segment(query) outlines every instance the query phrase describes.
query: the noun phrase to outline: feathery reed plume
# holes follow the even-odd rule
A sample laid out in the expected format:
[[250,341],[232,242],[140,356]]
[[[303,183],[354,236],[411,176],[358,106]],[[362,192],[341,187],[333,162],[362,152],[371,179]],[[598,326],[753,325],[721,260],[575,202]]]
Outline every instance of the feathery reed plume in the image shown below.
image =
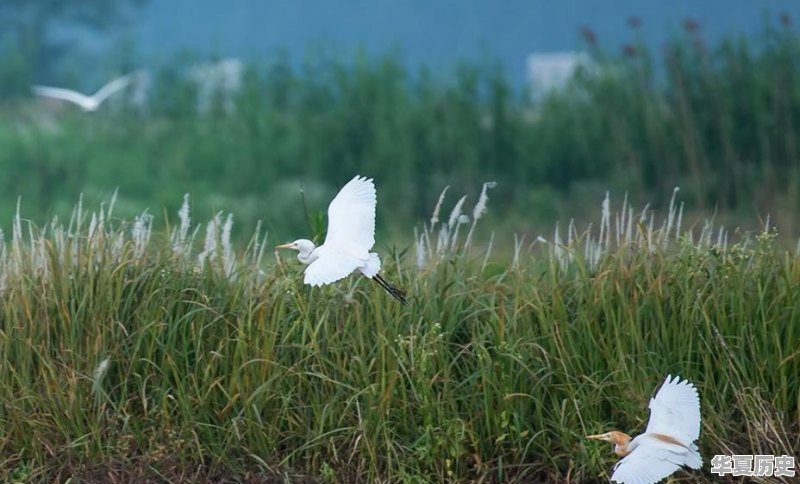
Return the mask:
[[[445,195],[450,186],[446,186],[440,195],[430,221],[430,225],[423,224],[421,231],[414,230],[414,235],[417,267],[421,268],[430,263],[435,254],[443,254],[449,251],[454,253],[457,249],[460,226],[470,222],[469,216],[462,213],[467,196],[462,196],[454,206],[446,222],[440,222],[439,216]],[[485,212],[488,199],[487,191],[496,185],[496,182],[487,182],[483,184],[480,197],[473,210],[473,217],[471,227],[461,251],[466,252],[470,248],[474,233],[475,224]],[[435,251],[431,241],[432,234],[436,235]]]
[[514,249],[512,262],[511,266],[512,270],[517,270],[519,267],[520,253],[523,243],[524,239],[524,235],[518,237],[516,233],[514,235]]
[[496,187],[496,182],[493,181],[489,182],[484,182],[478,201],[473,209],[472,223],[465,242],[465,248],[469,248],[471,246],[474,230],[478,220],[479,220],[486,211],[486,208],[488,200],[488,189]]
[[171,237],[173,250],[176,255],[187,255],[189,250],[187,238],[191,223],[190,216],[190,197],[188,193],[185,193],[183,199],[183,203],[178,212],[179,224],[177,230],[173,231],[172,237]]
[[231,243],[231,233],[233,222],[233,214],[228,214],[222,229],[221,240],[223,263],[223,269],[226,276],[230,278],[233,275],[235,267],[235,255]]
[[102,384],[110,365],[110,358],[107,357],[101,361],[95,369],[93,373],[92,382],[92,393],[97,400],[103,393]]
[[446,193],[449,188],[449,184],[441,192],[436,205],[432,214],[430,222],[430,226],[433,227],[439,222],[439,215],[442,204]]
[[222,212],[218,212],[206,225],[206,232],[204,246],[203,250],[198,254],[198,266],[202,269],[205,265],[206,261],[216,254],[217,248],[218,233],[220,226],[220,219],[222,215]]
[[481,271],[485,270],[489,258],[493,248],[493,246],[495,235],[494,231],[492,231],[485,255],[481,266]]
[[145,210],[143,213],[135,217],[133,225],[131,229],[131,237],[133,242],[134,252],[134,256],[137,260],[143,258],[147,246],[150,240],[151,234],[153,217]]
[[424,238],[418,231],[416,227],[414,229],[414,234],[416,257],[416,265],[419,270],[425,267],[427,256],[427,250],[425,246],[425,242]]

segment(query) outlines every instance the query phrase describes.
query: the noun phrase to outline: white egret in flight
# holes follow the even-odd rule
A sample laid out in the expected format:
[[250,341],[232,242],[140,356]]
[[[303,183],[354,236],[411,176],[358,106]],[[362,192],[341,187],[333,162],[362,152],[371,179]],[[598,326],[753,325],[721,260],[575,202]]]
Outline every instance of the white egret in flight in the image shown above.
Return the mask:
[[655,397],[650,400],[650,419],[644,433],[632,438],[623,432],[611,431],[603,434],[587,436],[591,439],[605,440],[614,444],[614,452],[623,458],[615,465],[610,481],[628,484],[644,484],[655,483],[667,477],[683,466],[699,470],[702,466],[702,458],[695,443],[699,436],[701,419],[698,391],[688,380],[681,381],[679,377],[668,376]]
[[69,89],[54,87],[36,85],[32,87],[33,92],[39,96],[69,102],[79,106],[85,112],[95,112],[105,100],[114,94],[123,89],[132,83],[134,79],[135,72],[115,79],[106,84],[94,94],[90,96]]
[[393,297],[405,305],[406,301],[404,292],[390,284],[378,274],[382,264],[378,254],[370,251],[374,245],[376,196],[376,190],[372,179],[356,176],[343,187],[331,202],[328,209],[328,229],[324,243],[317,248],[311,240],[299,239],[287,244],[280,245],[275,248],[298,250],[298,261],[308,266],[305,270],[304,283],[313,286],[319,286],[340,280],[357,270],[369,279],[375,281]]

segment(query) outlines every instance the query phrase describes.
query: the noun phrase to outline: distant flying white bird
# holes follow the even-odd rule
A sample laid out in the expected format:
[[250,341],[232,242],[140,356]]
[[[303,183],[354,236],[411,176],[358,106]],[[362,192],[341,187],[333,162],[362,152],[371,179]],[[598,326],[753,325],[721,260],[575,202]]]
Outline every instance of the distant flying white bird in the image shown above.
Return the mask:
[[299,239],[287,244],[280,245],[275,248],[298,250],[298,261],[309,266],[305,270],[304,283],[313,286],[319,286],[340,280],[357,270],[369,279],[375,281],[393,297],[402,303],[406,304],[405,293],[389,283],[378,274],[382,264],[378,254],[370,251],[374,245],[376,196],[376,190],[372,179],[356,176],[342,188],[330,204],[328,210],[328,229],[324,243],[317,248],[311,240]]
[[33,92],[39,96],[65,101],[78,105],[85,112],[95,112],[105,100],[114,94],[123,89],[132,83],[134,79],[134,74],[129,74],[110,81],[91,96],[86,95],[69,89],[54,87],[36,85],[32,87]]
[[668,376],[655,397],[650,400],[650,419],[645,432],[632,439],[627,434],[617,431],[611,431],[603,434],[587,436],[588,438],[608,441],[614,443],[614,452],[623,458],[615,466],[610,481],[628,484],[646,484],[655,483],[669,476],[683,466],[699,470],[702,466],[702,460],[695,442],[699,437],[701,420],[699,398],[697,390],[688,380],[681,381],[679,377]]

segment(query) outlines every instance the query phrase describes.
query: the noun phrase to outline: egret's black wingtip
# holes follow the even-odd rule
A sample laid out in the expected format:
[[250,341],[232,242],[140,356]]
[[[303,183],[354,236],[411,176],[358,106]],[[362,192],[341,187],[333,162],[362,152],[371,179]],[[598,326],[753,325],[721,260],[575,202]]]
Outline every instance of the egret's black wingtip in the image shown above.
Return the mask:
[[407,301],[405,293],[403,290],[397,288],[384,279],[377,273],[373,278],[387,293],[402,304],[407,306]]

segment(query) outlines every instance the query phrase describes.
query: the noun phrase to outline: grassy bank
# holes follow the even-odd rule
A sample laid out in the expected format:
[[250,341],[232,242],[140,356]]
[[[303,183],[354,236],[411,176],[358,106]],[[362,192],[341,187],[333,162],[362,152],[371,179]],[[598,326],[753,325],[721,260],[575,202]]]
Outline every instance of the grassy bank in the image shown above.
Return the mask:
[[[411,303],[403,307],[358,277],[321,290],[303,287],[295,260],[277,261],[261,235],[246,247],[231,247],[224,215],[196,230],[185,211],[169,231],[151,231],[148,214],[128,223],[103,214],[74,216],[70,226],[35,230],[19,219],[6,236],[0,263],[0,480],[63,481],[70,475],[92,481],[163,479],[178,481],[288,478],[328,482],[363,480],[392,482],[545,480],[595,480],[607,476],[614,459],[606,448],[583,437],[613,427],[638,433],[644,429],[649,396],[669,372],[691,379],[700,390],[703,420],[700,448],[705,460],[718,453],[800,454],[800,354],[796,351],[800,333],[800,254],[774,245],[772,231],[741,239],[736,245],[714,227],[686,228],[677,209],[654,220],[627,209],[616,216],[606,209],[592,234],[571,230],[531,245],[522,241],[499,257],[485,239],[464,250],[465,230],[456,238],[453,226],[419,227],[421,257],[382,250],[387,278],[408,289]],[[447,243],[436,242],[446,231]]]

